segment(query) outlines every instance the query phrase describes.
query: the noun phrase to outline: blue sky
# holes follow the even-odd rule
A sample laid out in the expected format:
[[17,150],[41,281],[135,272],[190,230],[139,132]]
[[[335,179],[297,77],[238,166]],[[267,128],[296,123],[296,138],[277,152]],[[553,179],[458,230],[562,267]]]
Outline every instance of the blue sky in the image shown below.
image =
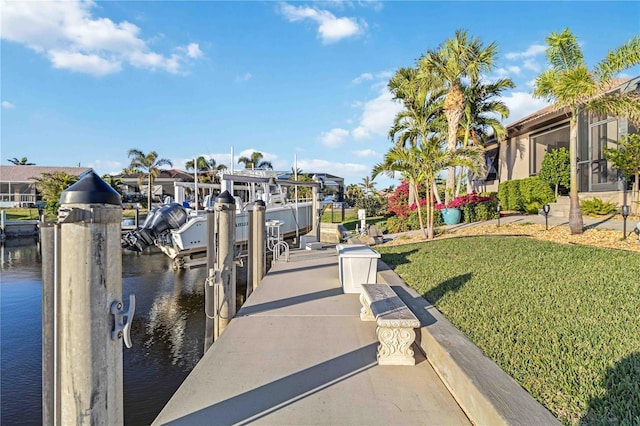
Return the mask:
[[[207,1],[181,2],[35,2],[2,0],[1,5],[1,164],[9,164],[8,159],[25,157],[41,166],[91,166],[98,174],[117,173],[129,164],[128,150],[134,148],[172,160],[175,168],[184,168],[184,162],[198,155],[213,156],[218,163],[229,165],[232,147],[236,158],[258,150],[279,170],[291,170],[295,158],[303,172],[326,172],[345,177],[346,183],[360,183],[392,145],[386,134],[399,105],[392,100],[385,85],[399,67],[413,66],[420,56],[453,35],[456,29],[464,29],[487,44],[494,41],[499,45],[498,63],[488,79],[509,76],[517,85],[503,97],[512,112],[505,125],[546,105],[543,101],[531,97],[531,83],[545,66],[544,41],[548,33],[568,27],[577,35],[588,63],[592,67],[612,49],[640,33],[640,2],[404,2],[350,1],[306,2],[229,2]],[[378,189],[396,183],[381,176],[376,181]],[[639,66],[625,72],[626,77],[640,75]]]

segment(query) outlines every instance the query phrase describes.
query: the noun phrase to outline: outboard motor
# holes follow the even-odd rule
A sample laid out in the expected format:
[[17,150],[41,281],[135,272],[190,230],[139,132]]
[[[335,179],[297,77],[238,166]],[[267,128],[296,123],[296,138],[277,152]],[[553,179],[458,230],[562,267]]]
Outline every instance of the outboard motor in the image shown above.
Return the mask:
[[184,207],[176,202],[169,204],[164,204],[155,208],[150,212],[142,226],[134,230],[129,232],[122,237],[121,243],[123,248],[134,251],[141,252],[147,247],[153,244],[162,233],[172,229],[176,229],[183,225],[187,220],[188,215]]

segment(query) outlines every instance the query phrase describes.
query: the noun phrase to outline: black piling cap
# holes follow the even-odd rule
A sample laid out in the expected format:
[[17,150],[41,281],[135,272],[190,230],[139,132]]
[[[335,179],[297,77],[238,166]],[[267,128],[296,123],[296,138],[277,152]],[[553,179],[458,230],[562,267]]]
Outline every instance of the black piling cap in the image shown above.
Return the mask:
[[266,205],[264,201],[262,200],[258,200],[254,202],[255,205],[265,207]]
[[229,191],[226,190],[220,194],[216,199],[216,203],[235,204],[235,200],[233,197],[229,192]]
[[81,179],[62,192],[59,201],[60,205],[69,204],[100,204],[121,205],[121,198],[119,194],[93,171],[90,171],[81,176]]

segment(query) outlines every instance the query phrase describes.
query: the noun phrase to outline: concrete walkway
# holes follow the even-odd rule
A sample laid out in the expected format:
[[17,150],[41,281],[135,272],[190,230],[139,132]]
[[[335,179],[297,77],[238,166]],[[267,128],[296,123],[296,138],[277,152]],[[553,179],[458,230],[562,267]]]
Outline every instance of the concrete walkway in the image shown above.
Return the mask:
[[156,419],[154,424],[189,424],[196,425],[225,424],[366,425],[401,424],[459,425],[471,423],[420,350],[416,348],[417,366],[378,366],[376,360],[377,341],[374,322],[361,322],[358,294],[343,294],[338,278],[338,258],[332,246],[318,251],[292,251],[290,261],[276,263],[221,336],[204,356]]

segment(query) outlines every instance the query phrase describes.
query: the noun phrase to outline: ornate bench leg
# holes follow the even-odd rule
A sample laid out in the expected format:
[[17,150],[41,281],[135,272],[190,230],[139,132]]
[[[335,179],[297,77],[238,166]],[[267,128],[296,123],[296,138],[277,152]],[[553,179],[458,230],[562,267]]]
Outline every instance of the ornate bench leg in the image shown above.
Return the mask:
[[376,332],[380,343],[377,356],[379,365],[415,365],[414,351],[411,347],[415,339],[415,332],[413,328],[391,327],[377,327]]
[[364,321],[375,321],[375,317],[373,315],[371,311],[370,306],[365,296],[361,292],[360,297],[360,301],[362,305],[360,316],[361,320]]

